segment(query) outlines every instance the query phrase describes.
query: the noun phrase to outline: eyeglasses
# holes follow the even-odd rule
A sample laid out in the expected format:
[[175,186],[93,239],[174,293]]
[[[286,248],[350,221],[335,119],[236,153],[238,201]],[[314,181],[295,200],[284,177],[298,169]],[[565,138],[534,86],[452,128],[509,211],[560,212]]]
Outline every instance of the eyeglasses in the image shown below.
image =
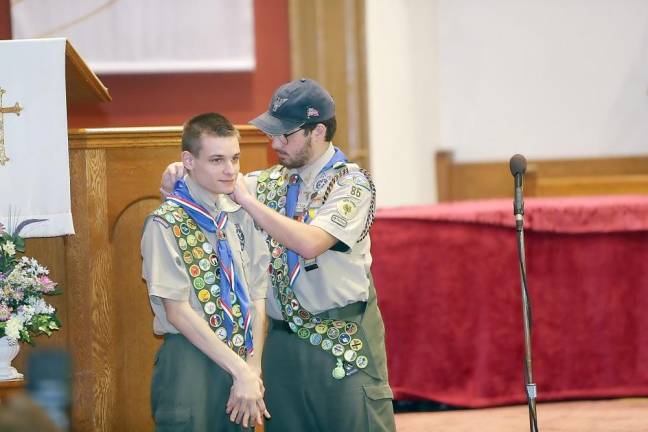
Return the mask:
[[278,139],[281,141],[282,136],[284,140],[287,141],[289,136],[290,136],[304,129],[300,128],[299,128],[287,134],[270,134],[266,133],[265,135],[271,140]]

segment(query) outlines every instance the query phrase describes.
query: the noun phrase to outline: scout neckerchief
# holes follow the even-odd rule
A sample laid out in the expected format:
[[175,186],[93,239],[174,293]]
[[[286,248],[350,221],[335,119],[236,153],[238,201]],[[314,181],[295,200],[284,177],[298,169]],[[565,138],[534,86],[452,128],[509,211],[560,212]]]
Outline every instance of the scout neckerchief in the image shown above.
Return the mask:
[[206,209],[199,205],[191,196],[184,180],[178,180],[175,185],[174,192],[167,200],[176,203],[184,209],[191,219],[195,221],[200,228],[209,232],[216,233],[217,239],[218,257],[220,261],[219,269],[220,283],[220,301],[224,314],[224,321],[228,340],[231,340],[235,320],[233,305],[237,300],[243,319],[242,324],[246,348],[250,355],[253,351],[251,316],[248,296],[235,269],[232,253],[224,231],[228,218],[226,211],[221,211],[217,219],[213,218]]
[[[273,259],[270,269],[272,283],[274,287],[283,317],[292,331],[301,339],[330,353],[337,359],[336,366],[331,373],[335,379],[341,379],[357,370],[366,368],[369,362],[368,357],[363,354],[364,338],[360,327],[356,322],[330,319],[324,318],[325,314],[317,316],[303,308],[294,293],[294,285],[299,275],[301,268],[298,255],[293,250],[287,250],[275,240],[268,236],[268,243]],[[284,185],[287,168],[276,166],[259,174],[257,189],[257,197],[259,201],[289,217],[294,217],[301,179],[297,174],[290,175],[287,187]],[[318,175],[333,168],[340,169],[344,167],[347,160],[345,156],[339,149],[335,148],[335,153]]]

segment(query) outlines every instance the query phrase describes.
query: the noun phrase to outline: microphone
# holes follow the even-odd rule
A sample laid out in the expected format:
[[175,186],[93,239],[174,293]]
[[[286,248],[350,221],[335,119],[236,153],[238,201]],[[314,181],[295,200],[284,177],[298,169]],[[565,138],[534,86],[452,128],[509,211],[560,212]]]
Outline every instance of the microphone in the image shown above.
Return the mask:
[[513,204],[516,223],[516,227],[518,230],[522,229],[523,222],[524,208],[522,188],[522,178],[526,171],[527,165],[526,158],[520,154],[516,154],[511,157],[509,165],[511,173],[514,177],[515,181],[514,202]]

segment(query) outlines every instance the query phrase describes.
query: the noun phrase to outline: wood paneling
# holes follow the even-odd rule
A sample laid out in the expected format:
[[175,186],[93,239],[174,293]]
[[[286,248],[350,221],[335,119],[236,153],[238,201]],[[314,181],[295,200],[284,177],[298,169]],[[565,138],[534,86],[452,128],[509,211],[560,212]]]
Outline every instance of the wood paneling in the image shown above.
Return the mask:
[[289,5],[292,78],[310,77],[321,83],[332,95],[336,103],[336,115],[338,126],[334,141],[335,145],[341,148],[350,159],[364,167],[369,167],[367,117],[366,66],[364,12],[364,0],[316,0],[310,1],[290,0]]
[[[524,184],[525,196],[564,196],[626,194],[648,194],[648,156],[629,157],[588,158],[549,160],[529,160]],[[513,197],[513,179],[509,169],[509,161],[478,163],[454,163],[451,152],[441,151],[436,154],[437,186],[438,196],[440,202],[488,198]]]
[[[148,302],[145,283],[141,278],[140,237],[145,216],[159,205],[159,180],[164,167],[179,158],[181,127],[168,128],[92,129],[70,131],[70,167],[73,215],[76,234],[62,238],[28,239],[26,252],[50,268],[52,277],[63,289],[63,295],[52,298],[64,327],[50,338],[41,337],[36,340],[38,346],[64,347],[71,355],[74,369],[73,378],[72,424],[74,431],[153,431],[149,393],[154,354],[161,341],[152,334],[152,314]],[[247,172],[267,166],[267,138],[252,127],[241,126],[242,171]],[[15,365],[24,372],[26,360],[33,349],[26,347],[19,355]]]

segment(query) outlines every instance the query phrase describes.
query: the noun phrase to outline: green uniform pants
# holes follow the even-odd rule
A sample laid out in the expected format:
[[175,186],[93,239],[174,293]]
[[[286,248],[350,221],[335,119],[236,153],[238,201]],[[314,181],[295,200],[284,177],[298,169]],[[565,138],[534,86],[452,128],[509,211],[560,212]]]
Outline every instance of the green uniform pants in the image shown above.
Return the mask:
[[225,411],[232,384],[232,377],[188,341],[184,336],[176,334],[167,334],[156,356],[151,388],[151,403],[156,426],[156,432],[190,432],[253,431],[249,428],[244,428],[230,421]]
[[395,428],[392,401],[393,395],[388,384],[384,340],[384,325],[376,303],[375,290],[372,282],[370,288],[370,296],[363,314],[353,317],[333,316],[337,311],[331,311],[330,319],[353,319],[363,327],[373,354],[372,359],[379,378],[375,378],[361,370],[338,381],[331,376],[336,363],[332,355],[297,338],[284,321],[270,320],[269,332],[265,345],[263,356],[264,383],[266,388],[265,401],[272,418],[265,422],[265,431],[273,432],[394,432]]

